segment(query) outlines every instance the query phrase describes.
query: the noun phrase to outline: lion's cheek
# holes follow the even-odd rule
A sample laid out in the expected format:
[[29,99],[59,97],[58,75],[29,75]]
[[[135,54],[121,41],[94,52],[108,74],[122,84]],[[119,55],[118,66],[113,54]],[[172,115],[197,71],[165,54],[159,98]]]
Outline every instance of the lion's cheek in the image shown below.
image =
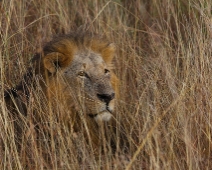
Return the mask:
[[114,112],[115,106],[115,100],[113,100],[109,103],[108,108],[111,112]]

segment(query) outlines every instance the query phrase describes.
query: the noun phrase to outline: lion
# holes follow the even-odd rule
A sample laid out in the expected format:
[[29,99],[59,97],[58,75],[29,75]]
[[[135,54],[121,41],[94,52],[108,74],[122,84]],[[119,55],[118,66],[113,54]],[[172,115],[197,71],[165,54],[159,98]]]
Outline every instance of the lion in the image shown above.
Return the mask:
[[[46,98],[48,106],[54,112],[59,112],[57,108],[58,106],[62,105],[63,111],[62,116],[66,122],[66,117],[70,117],[69,122],[74,131],[80,131],[79,127],[86,122],[91,135],[91,139],[94,145],[99,145],[99,137],[96,130],[101,124],[110,120],[114,113],[116,105],[116,100],[118,96],[118,87],[119,81],[112,69],[112,63],[115,53],[115,45],[109,42],[103,38],[97,35],[89,33],[69,33],[71,34],[61,35],[56,37],[45,45],[40,53],[36,54],[32,60],[32,66],[31,66],[21,82],[14,88],[5,91],[5,100],[8,105],[12,106],[11,102],[13,103],[18,98],[22,109],[17,108],[17,105],[13,107],[21,112],[25,115],[27,115],[27,109],[22,105],[26,105],[27,99],[30,97],[32,89],[40,89]],[[86,121],[83,122],[79,115],[83,115],[83,117]]]

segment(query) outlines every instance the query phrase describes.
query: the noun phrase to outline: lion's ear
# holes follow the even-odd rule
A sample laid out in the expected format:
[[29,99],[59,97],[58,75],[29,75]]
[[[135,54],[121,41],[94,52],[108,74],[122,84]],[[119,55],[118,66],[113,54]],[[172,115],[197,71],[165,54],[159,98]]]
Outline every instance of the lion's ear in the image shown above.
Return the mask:
[[44,66],[50,73],[54,73],[56,72],[58,67],[63,68],[69,65],[71,61],[71,57],[65,56],[64,54],[57,52],[54,52],[47,54],[44,58],[43,60]]
[[112,43],[110,44],[101,51],[102,56],[106,63],[109,64],[111,63],[114,56],[115,55],[116,47],[114,43]]

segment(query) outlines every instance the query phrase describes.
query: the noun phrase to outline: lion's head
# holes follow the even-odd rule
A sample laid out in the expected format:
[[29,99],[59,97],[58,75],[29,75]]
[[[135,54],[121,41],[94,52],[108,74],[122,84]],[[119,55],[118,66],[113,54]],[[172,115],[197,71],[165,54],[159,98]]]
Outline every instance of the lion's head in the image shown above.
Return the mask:
[[[117,96],[117,84],[118,82],[116,77],[112,71],[112,60],[114,55],[115,49],[114,44],[109,43],[101,38],[88,34],[81,36],[70,34],[69,35],[61,36],[46,44],[43,51],[44,55],[43,60],[43,65],[49,80],[49,84],[50,90],[52,94],[51,97],[60,91],[65,97],[68,102],[67,105],[71,105],[75,104],[77,105],[76,101],[80,101],[84,113],[93,118],[97,121],[107,121],[111,118],[111,114],[113,114],[115,105],[115,100]],[[56,77],[58,78],[56,82]]]

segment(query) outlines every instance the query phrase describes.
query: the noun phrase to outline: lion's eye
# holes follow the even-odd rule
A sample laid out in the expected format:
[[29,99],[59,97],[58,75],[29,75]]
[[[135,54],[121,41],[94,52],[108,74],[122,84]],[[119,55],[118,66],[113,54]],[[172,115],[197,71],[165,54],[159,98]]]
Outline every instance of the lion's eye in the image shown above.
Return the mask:
[[106,74],[110,72],[108,69],[106,69],[104,70],[105,74]]
[[77,74],[80,76],[86,76],[86,73],[83,71],[81,71]]

